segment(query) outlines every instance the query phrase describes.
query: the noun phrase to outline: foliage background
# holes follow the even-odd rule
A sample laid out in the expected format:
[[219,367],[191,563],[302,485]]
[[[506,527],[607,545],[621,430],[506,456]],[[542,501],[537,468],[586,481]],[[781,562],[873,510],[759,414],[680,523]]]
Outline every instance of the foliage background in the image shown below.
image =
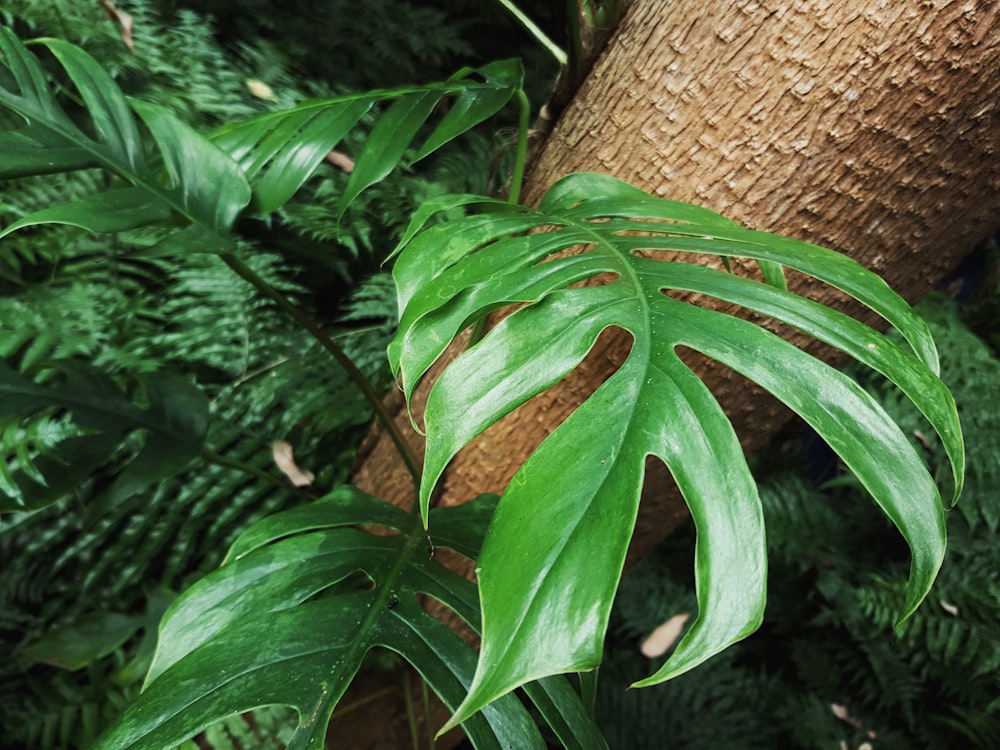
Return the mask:
[[[156,622],[177,591],[216,567],[235,536],[255,520],[347,479],[355,448],[372,418],[367,406],[339,368],[300,330],[213,256],[143,258],[140,251],[158,239],[151,231],[96,238],[65,227],[45,227],[7,237],[0,260],[0,356],[17,369],[40,379],[58,362],[86,361],[126,385],[135,374],[176,370],[193,374],[213,405],[209,450],[182,475],[110,509],[91,504],[107,480],[99,475],[57,504],[28,515],[0,515],[0,641],[7,658],[0,668],[0,746],[7,748],[83,748],[135,695],[151,654]],[[520,55],[544,68],[534,73],[540,98],[553,69],[501,10],[483,13],[470,3],[349,2],[239,2],[190,3],[124,0],[119,3],[13,0],[0,11],[1,20],[23,38],[54,35],[80,45],[104,66],[128,95],[164,104],[200,131],[313,97],[444,78],[463,65]],[[348,175],[331,163],[276,216],[239,226],[240,251],[254,270],[325,326],[379,390],[389,388],[385,348],[396,324],[395,291],[380,265],[412,211],[431,196],[452,191],[486,191],[500,172],[507,122],[499,122],[362,195],[341,227],[328,196],[342,193]],[[88,170],[68,176],[21,179],[0,184],[0,227],[25,214],[88,192],[102,177]],[[316,473],[313,488],[293,492],[272,465],[271,442],[291,442],[299,465]],[[54,418],[34,440],[54,444],[72,426]],[[365,126],[349,137],[343,151],[360,150]],[[246,731],[238,722],[212,740]],[[132,18],[128,32],[110,7]],[[4,435],[5,446],[26,436]]]
[[[41,377],[52,363],[82,359],[124,383],[134,374],[175,369],[193,373],[212,399],[211,451],[181,476],[115,507],[95,510],[88,501],[104,486],[99,476],[52,507],[24,516],[0,516],[0,641],[9,658],[0,666],[0,746],[12,748],[82,748],[135,694],[151,650],[153,626],[175,592],[217,565],[232,539],[251,522],[298,500],[272,468],[270,442],[287,439],[323,490],[348,476],[353,451],[372,416],[344,378],[307,338],[213,257],[144,259],[134,254],[157,239],[143,231],[99,240],[64,228],[44,228],[7,237],[0,258],[0,357]],[[954,390],[968,435],[970,488],[950,520],[950,557],[930,601],[893,641],[888,634],[906,570],[905,549],[889,569],[883,552],[900,546],[891,530],[848,483],[819,484],[796,434],[763,454],[758,466],[770,533],[771,595],[764,630],[692,675],[652,690],[624,691],[625,685],[650,670],[635,643],[672,614],[692,605],[690,535],[680,534],[625,580],[597,708],[612,747],[699,747],[859,747],[1000,747],[998,506],[1000,411],[990,394],[1000,373],[994,297],[961,313],[944,302],[924,307],[940,346],[946,383]],[[200,130],[309,97],[443,78],[459,67],[515,55],[525,59],[535,103],[543,102],[556,70],[497,6],[473,0],[434,2],[312,2],[123,0],[116,7],[133,18],[132,51],[125,45],[121,24],[98,2],[10,0],[0,14],[22,37],[52,34],[81,45],[103,64],[129,94],[164,104]],[[395,322],[394,294],[379,266],[414,207],[443,192],[500,190],[508,122],[495,122],[442,154],[364,194],[340,227],[330,197],[342,193],[347,175],[330,164],[275,218],[239,227],[242,248],[255,270],[330,328],[377,386],[388,385],[384,353]],[[0,185],[0,227],[31,211],[85,192],[101,177],[85,171],[69,177],[27,179]],[[222,727],[203,739],[214,747],[268,745],[280,734],[280,713],[265,714],[248,733],[245,721]],[[865,383],[915,435],[930,434],[882,383]],[[563,23],[547,2],[521,5],[558,37]],[[54,440],[69,426],[53,419],[36,440]],[[937,445],[920,443],[944,476],[948,466]],[[363,129],[345,149],[360,147]]]

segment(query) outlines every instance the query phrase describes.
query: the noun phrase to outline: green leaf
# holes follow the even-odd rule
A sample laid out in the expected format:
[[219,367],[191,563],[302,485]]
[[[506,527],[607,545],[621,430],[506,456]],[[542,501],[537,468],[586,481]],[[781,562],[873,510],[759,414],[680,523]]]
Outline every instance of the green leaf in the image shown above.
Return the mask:
[[25,227],[47,224],[71,225],[92,233],[111,233],[143,226],[165,220],[170,216],[169,207],[161,200],[138,188],[126,188],[93,195],[75,202],[47,208],[28,215],[9,225],[0,232],[0,238]]
[[499,497],[492,494],[484,494],[457,506],[430,510],[430,524],[433,528],[432,543],[436,546],[441,546],[453,549],[471,559],[478,558],[483,539],[496,508]]
[[[402,534],[374,535],[349,526],[396,515],[375,510],[377,501],[353,488],[342,487],[330,498],[276,515],[247,531],[247,540],[238,540],[228,562],[179,597],[169,609],[162,624],[158,648],[141,697],[95,745],[99,750],[174,746],[225,716],[263,705],[289,705],[299,713],[299,723],[289,748],[322,748],[332,710],[371,649],[381,647],[396,651],[413,664],[448,706],[459,706],[475,670],[475,653],[450,630],[421,610],[416,597],[427,593],[475,623],[476,601],[474,585],[428,558],[423,532],[412,517]],[[541,736],[521,703],[509,695],[463,726],[478,748],[544,748]],[[573,715],[565,691],[557,686],[549,690],[563,715]]]
[[169,178],[169,196],[177,210],[195,223],[205,226],[224,236],[229,234],[238,216],[250,201],[251,193],[245,177],[237,164],[230,159],[216,146],[161,107],[150,103],[136,100],[132,102],[132,108],[140,115],[156,141]]
[[154,377],[139,378],[147,404],[146,413],[156,417],[155,429],[147,429],[143,446],[136,456],[115,477],[111,485],[93,500],[94,511],[99,514],[108,511],[130,496],[152,484],[173,476],[199,455],[209,424],[209,405],[204,393],[186,379],[176,376],[161,375]]
[[[147,212],[145,219],[161,220],[160,205],[175,210],[190,221],[203,224],[218,234],[227,234],[238,215],[250,200],[250,188],[239,166],[217,147],[156,105],[135,101],[132,106],[139,112],[159,148],[159,162],[148,162],[140,130],[128,102],[110,76],[83,50],[60,39],[40,39],[60,63],[85,104],[96,138],[83,131],[61,108],[40,65],[8,28],[0,28],[0,63],[10,71],[15,89],[0,88],[0,105],[19,115],[26,122],[23,128],[5,135],[3,142],[15,145],[15,155],[8,167],[0,168],[0,176],[6,177],[69,171],[85,166],[103,166],[147,194],[145,200],[133,197],[139,204],[156,206],[157,210]],[[86,207],[111,209],[120,208],[127,191],[107,199],[94,196]],[[79,225],[81,206],[64,208],[68,223]],[[59,221],[62,214],[55,207],[47,211],[44,221]],[[161,163],[166,168],[167,182],[162,182],[158,175]],[[88,228],[96,231],[100,221],[95,219]],[[111,221],[110,226],[117,231],[120,222]]]
[[33,660],[69,670],[77,670],[98,659],[111,653],[123,644],[143,626],[143,617],[109,612],[86,614],[70,625],[55,629],[20,650],[24,655]]
[[607,743],[581,699],[567,679],[558,677],[548,677],[541,680],[526,684],[523,689],[567,750],[598,750],[607,748]]
[[134,653],[133,658],[114,674],[114,679],[117,684],[124,685],[140,684],[150,668],[158,640],[158,626],[167,609],[176,597],[176,593],[159,584],[147,588],[147,596],[145,612],[139,619],[144,634]]
[[244,122],[225,125],[213,135],[213,141],[240,163],[252,185],[254,194],[253,210],[259,213],[268,213],[284,205],[307,180],[327,155],[345,136],[371,107],[376,98],[369,96],[358,96],[306,103],[287,111],[267,114]]
[[[166,374],[144,376],[138,381],[147,403],[145,407],[136,406],[111,379],[93,370],[64,364],[59,367],[64,376],[44,384],[35,383],[0,361],[0,424],[23,426],[46,418],[51,412],[68,411],[74,425],[82,432],[29,459],[32,467],[24,466],[25,455],[19,454],[19,470],[9,474],[9,485],[0,501],[0,510],[21,510],[39,507],[57,499],[100,468],[112,465],[123,442],[138,429],[146,433],[143,447],[116,474],[114,481],[95,502],[95,507],[105,511],[129,495],[176,473],[200,453],[208,424],[209,405],[205,395],[186,379]],[[5,444],[4,464],[9,467],[16,446]]]
[[340,486],[314,503],[297,507],[263,519],[242,533],[230,549],[226,558],[226,563],[239,559],[249,553],[281,538],[307,532],[350,525],[373,524],[400,531],[410,528],[412,524],[410,514],[395,506],[373,497],[351,486]]
[[[580,173],[556,182],[536,212],[481,200],[493,212],[427,227],[428,211],[404,238],[394,270],[402,310],[400,331],[390,348],[390,360],[407,396],[456,335],[491,311],[516,302],[522,305],[446,368],[429,395],[424,415],[428,438],[420,500],[425,513],[432,488],[455,453],[493,423],[574,370],[607,328],[624,328],[632,337],[631,351],[622,366],[547,438],[511,481],[498,507],[478,561],[483,617],[483,643],[474,685],[451,723],[462,721],[497,697],[532,679],[598,666],[610,608],[633,527],[646,457],[657,456],[669,467],[690,508],[698,533],[695,563],[699,616],[662,670],[639,684],[658,682],[691,669],[758,627],[764,610],[766,569],[763,522],[756,488],[731,425],[711,394],[678,354],[679,347],[700,351],[757,381],[805,418],[851,467],[900,531],[914,555],[904,616],[912,612],[928,590],[942,559],[945,537],[940,496],[923,463],[899,429],[872,399],[841,375],[768,331],[721,312],[698,308],[669,296],[673,290],[689,290],[731,301],[798,328],[887,375],[927,415],[947,447],[958,488],[964,471],[964,454],[955,404],[937,377],[937,353],[925,324],[882,280],[845,256],[806,243],[747,230],[707,210],[656,198],[610,177]],[[783,265],[840,288],[874,310],[902,333],[912,353],[867,326],[783,289]],[[768,284],[660,257],[663,252],[756,259]],[[602,274],[602,285],[579,285]],[[451,200],[468,205],[474,199],[461,195]]]
[[97,166],[95,158],[86,149],[75,147],[69,142],[60,147],[55,144],[53,135],[45,142],[35,139],[31,134],[20,131],[0,131],[0,153],[4,153],[4,158],[0,165],[0,179],[9,179],[71,171]]
[[305,102],[288,110],[264,114],[246,121],[226,124],[213,134],[212,140],[241,165],[253,188],[253,211],[265,214],[280,207],[304,184],[326,157],[378,102],[394,102],[378,120],[356,164],[340,207],[341,214],[363,190],[382,179],[401,163],[406,150],[429,119],[436,104],[446,97],[456,97],[450,109],[411,160],[416,162],[500,111],[522,84],[523,72],[518,60],[507,60],[488,64],[477,69],[464,69],[445,82],[352,94]]
[[[226,237],[248,204],[255,213],[268,213],[284,205],[376,102],[392,103],[378,119],[359,157],[338,208],[341,215],[366,188],[385,178],[398,165],[443,98],[454,97],[454,103],[416,153],[413,161],[421,159],[500,111],[522,85],[523,72],[517,59],[497,62],[475,69],[463,69],[448,81],[332,97],[223,126],[207,139],[161,108],[145,101],[127,101],[114,82],[87,53],[67,42],[50,38],[39,41],[50,49],[78,90],[97,137],[90,136],[63,111],[37,61],[8,28],[0,29],[0,63],[10,71],[14,85],[10,90],[0,86],[0,105],[20,115],[26,123],[21,129],[0,134],[0,148],[10,155],[0,167],[0,178],[52,173],[94,166],[105,167],[148,195],[134,199],[146,209],[129,215],[121,212],[126,194],[106,198],[95,196],[73,205],[46,209],[7,228],[6,232],[39,223],[65,222],[94,231],[113,231],[164,220],[163,211],[171,210],[220,237]],[[156,160],[148,160],[133,110],[139,115],[157,145]],[[171,243],[170,250],[183,251],[185,244]]]
[[443,97],[443,92],[429,91],[405,95],[391,105],[378,121],[367,140],[339,203],[338,213],[341,217],[359,194],[372,185],[384,179],[400,162],[406,149],[420,128]]
[[506,60],[485,65],[476,71],[463,70],[451,80],[459,79],[470,72],[478,72],[490,86],[484,87],[470,87],[461,91],[442,120],[413,157],[411,164],[424,158],[463,133],[497,113],[508,103],[514,92],[522,86],[523,72],[518,60]]

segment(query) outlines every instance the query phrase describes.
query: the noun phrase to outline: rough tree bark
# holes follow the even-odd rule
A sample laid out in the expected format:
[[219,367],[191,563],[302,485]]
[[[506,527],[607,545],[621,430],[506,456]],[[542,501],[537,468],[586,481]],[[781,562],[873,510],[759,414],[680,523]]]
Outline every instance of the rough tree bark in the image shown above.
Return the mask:
[[[998,221],[1000,205],[1000,111],[1000,5],[982,0],[745,0],[707,5],[701,0],[636,0],[586,82],[560,119],[530,173],[526,196],[531,203],[562,174],[582,170],[607,172],[662,196],[703,205],[746,225],[807,240],[848,253],[882,276],[911,302],[925,296]],[[458,456],[444,478],[442,503],[460,503],[484,491],[500,492],[531,450],[620,363],[627,341],[608,335],[573,377],[522,407]],[[698,371],[729,412],[748,452],[759,446],[786,420],[787,414],[737,376],[708,362],[697,362]],[[650,465],[633,551],[641,555],[664,537],[687,514],[665,470]],[[388,440],[373,436],[355,481],[371,493],[407,504],[413,489]],[[845,307],[832,289],[793,278],[792,286],[819,300]]]
[[[750,227],[796,237],[846,252],[880,274],[908,300],[918,300],[934,287],[1000,219],[1000,101],[1000,7],[991,2],[902,0],[890,3],[855,0],[748,0],[707,6],[698,0],[636,0],[601,59],[558,123],[528,176],[527,201],[535,201],[559,176],[576,170],[603,171],[662,196],[704,205]],[[500,492],[533,448],[621,361],[623,341],[608,336],[575,376],[521,408],[457,457],[444,478],[442,504],[462,502],[483,491]],[[748,451],[763,443],[787,417],[784,411],[756,394],[740,377],[705,361],[699,371],[728,410]],[[413,488],[387,440],[379,439],[364,456],[355,480],[369,492],[407,503]],[[661,503],[670,481],[661,471],[649,478],[636,544],[643,551],[662,538],[685,513],[676,495]],[[792,284],[816,299],[843,307],[834,290],[794,279]],[[851,309],[874,325],[874,316]]]

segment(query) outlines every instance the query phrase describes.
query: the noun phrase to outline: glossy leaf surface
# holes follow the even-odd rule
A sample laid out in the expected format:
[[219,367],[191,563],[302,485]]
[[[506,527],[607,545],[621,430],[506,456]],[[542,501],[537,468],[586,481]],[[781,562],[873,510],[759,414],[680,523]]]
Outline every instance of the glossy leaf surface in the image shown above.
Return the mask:
[[341,214],[363,190],[384,178],[404,160],[404,154],[430,119],[434,108],[445,99],[454,97],[451,107],[417,151],[412,161],[423,158],[500,111],[522,84],[523,71],[517,59],[490,63],[477,69],[465,69],[446,82],[373,91],[305,102],[288,110],[261,115],[243,122],[227,124],[213,134],[212,140],[241,165],[253,188],[253,210],[264,214],[280,207],[300,188],[327,156],[377,103],[390,102],[390,106],[378,119],[361,153],[357,155],[349,183],[340,203]]
[[[549,436],[514,476],[499,505],[479,560],[484,632],[481,656],[473,688],[452,721],[460,721],[516,686],[544,675],[595,668],[632,529],[647,455],[665,462],[683,493],[698,530],[695,566],[700,616],[665,666],[642,684],[651,684],[685,672],[758,627],[764,610],[766,566],[763,523],[756,488],[731,425],[709,391],[676,353],[680,346],[702,352],[761,384],[803,417],[835,449],[902,533],[913,554],[905,617],[925,596],[943,557],[945,538],[940,494],[912,445],[881,408],[849,379],[766,330],[730,315],[683,303],[666,292],[683,289],[725,299],[788,324],[857,358],[898,384],[926,415],[946,445],[960,492],[965,457],[954,402],[937,376],[936,350],[924,323],[883,281],[849,258],[806,243],[747,230],[705,209],[655,198],[610,177],[578,173],[554,184],[537,211],[490,202],[490,212],[423,229],[422,224],[434,211],[486,200],[465,196],[443,199],[414,220],[395,265],[402,323],[389,355],[407,396],[455,336],[483,315],[511,303],[524,304],[449,365],[431,391],[424,416],[428,439],[421,499],[424,507],[444,468],[458,450],[503,416],[560,380],[584,358],[602,332],[615,326],[631,333],[632,347],[622,366]],[[783,289],[781,266],[791,267],[841,289],[877,312],[901,332],[913,351],[903,350],[872,328]],[[754,259],[761,264],[769,284],[657,256],[663,251]],[[598,285],[578,285],[601,274],[608,280]]]
[[[43,223],[67,223],[92,231],[117,231],[163,220],[172,211],[218,235],[225,236],[249,203],[254,212],[269,213],[285,204],[374,105],[388,101],[356,163],[340,205],[341,213],[368,187],[385,178],[400,163],[443,99],[454,98],[453,105],[419,146],[413,160],[421,159],[500,111],[521,86],[523,73],[518,60],[506,60],[463,71],[444,82],[352,94],[306,102],[287,110],[269,113],[221,127],[209,138],[196,133],[165,110],[148,102],[127,100],[113,80],[82,49],[59,39],[42,40],[62,65],[82,99],[96,136],[82,130],[62,108],[36,59],[8,28],[0,29],[0,63],[10,71],[13,88],[0,88],[0,104],[26,120],[22,129],[0,133],[0,149],[7,155],[0,167],[0,179],[75,170],[85,167],[104,167],[128,181],[137,191],[117,190],[65,206],[55,206],[23,218],[5,231]],[[156,142],[156,159],[146,159],[141,131],[134,111]]]
[[[38,173],[72,170],[84,165],[105,167],[147,194],[145,201],[159,203],[162,211],[173,211],[225,235],[250,199],[250,188],[240,168],[222,151],[160,107],[144,102],[132,103],[157,142],[159,162],[151,163],[145,156],[142,134],[129,104],[113,80],[86,52],[67,42],[51,38],[42,41],[60,63],[85,104],[95,135],[86,134],[64,111],[54,95],[37,60],[8,28],[0,28],[0,62],[10,71],[15,88],[0,87],[0,105],[23,117],[25,126],[4,138],[17,144],[16,157],[7,168],[0,166],[0,178],[26,175],[34,164]],[[79,208],[66,207],[66,223],[79,225]],[[44,209],[44,222],[59,220],[58,207]],[[160,178],[160,164],[166,167],[166,180]],[[22,223],[41,223],[29,216]]]
[[[141,698],[97,744],[97,748],[171,747],[225,716],[266,704],[290,705],[299,712],[299,725],[289,748],[322,748],[331,712],[371,648],[381,647],[396,651],[414,665],[447,705],[458,707],[475,670],[475,653],[445,626],[425,613],[418,604],[417,594],[429,594],[477,625],[477,605],[474,585],[437,564],[428,555],[425,536],[417,520],[351,487],[342,487],[323,500],[276,515],[247,530],[222,567],[183,594],[168,611],[160,630],[160,643]],[[521,703],[509,695],[463,727],[479,748],[544,748],[541,735]],[[558,724],[581,720],[581,736],[601,737],[579,706],[575,707],[566,681],[544,686],[545,712]],[[375,536],[352,526],[386,520],[401,533]],[[446,526],[449,508],[436,512]],[[603,747],[603,739],[580,747]]]

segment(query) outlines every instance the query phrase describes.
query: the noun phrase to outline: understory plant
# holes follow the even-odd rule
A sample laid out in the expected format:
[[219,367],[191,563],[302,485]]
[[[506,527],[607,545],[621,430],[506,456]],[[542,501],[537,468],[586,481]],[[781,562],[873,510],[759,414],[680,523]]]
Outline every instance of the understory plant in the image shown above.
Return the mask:
[[[836,452],[903,537],[911,555],[910,572],[897,619],[910,617],[926,595],[945,555],[944,511],[940,494],[920,455],[884,408],[854,381],[756,324],[681,300],[667,292],[705,294],[799,329],[883,375],[924,414],[948,456],[954,500],[962,490],[964,450],[954,401],[938,376],[938,356],[926,324],[884,281],[843,255],[801,242],[745,229],[707,210],[654,197],[609,176],[573,173],[554,183],[536,209],[519,204],[529,113],[520,64],[512,59],[464,69],[442,82],[313,99],[199,132],[158,103],[124,96],[116,82],[83,50],[61,39],[38,39],[32,46],[56,62],[49,70],[8,28],[0,29],[0,106],[5,112],[0,179],[94,173],[72,201],[27,213],[0,230],[1,250],[13,272],[34,260],[16,238],[57,224],[120,240],[108,256],[107,280],[147,273],[156,262],[209,263],[253,289],[255,300],[292,320],[369,401],[420,487],[408,510],[341,483],[255,523],[235,540],[221,566],[195,583],[165,609],[142,693],[96,744],[96,748],[173,747],[228,716],[264,705],[290,706],[298,718],[288,748],[322,748],[333,710],[372,649],[389,649],[411,663],[454,714],[442,731],[460,724],[476,747],[544,747],[543,727],[568,748],[606,745],[587,705],[637,509],[645,459],[654,455],[667,465],[680,487],[698,530],[695,564],[698,616],[665,664],[636,685],[652,686],[693,669],[758,628],[765,609],[766,543],[759,495],[729,420],[677,349],[698,350],[760,384],[802,417]],[[268,272],[267,254],[235,237],[238,222],[264,221],[280,212],[360,123],[373,123],[331,212],[338,225],[350,225],[352,205],[399,166],[418,163],[515,102],[521,126],[508,200],[466,194],[431,197],[414,214],[390,258],[399,308],[399,327],[388,348],[389,362],[407,399],[453,342],[501,308],[515,309],[444,368],[416,422],[427,432],[426,456],[418,462],[350,354]],[[0,364],[1,511],[23,513],[57,501],[98,475],[104,479],[87,500],[105,514],[198,464],[248,467],[213,444],[213,411],[198,368],[105,371],[85,357],[28,356],[35,339],[27,339]],[[633,342],[625,362],[527,459],[501,498],[485,494],[457,507],[433,508],[432,495],[451,457],[483,430],[572,371],[609,327],[627,330]],[[897,340],[785,288],[785,265],[838,288],[878,313],[900,333]],[[479,654],[420,606],[427,594],[482,634]],[[478,585],[446,569],[434,555],[442,547],[476,560]],[[696,263],[718,256],[753,260],[763,280]],[[170,301],[147,303],[168,325]],[[271,472],[251,470],[259,483],[282,481]]]

